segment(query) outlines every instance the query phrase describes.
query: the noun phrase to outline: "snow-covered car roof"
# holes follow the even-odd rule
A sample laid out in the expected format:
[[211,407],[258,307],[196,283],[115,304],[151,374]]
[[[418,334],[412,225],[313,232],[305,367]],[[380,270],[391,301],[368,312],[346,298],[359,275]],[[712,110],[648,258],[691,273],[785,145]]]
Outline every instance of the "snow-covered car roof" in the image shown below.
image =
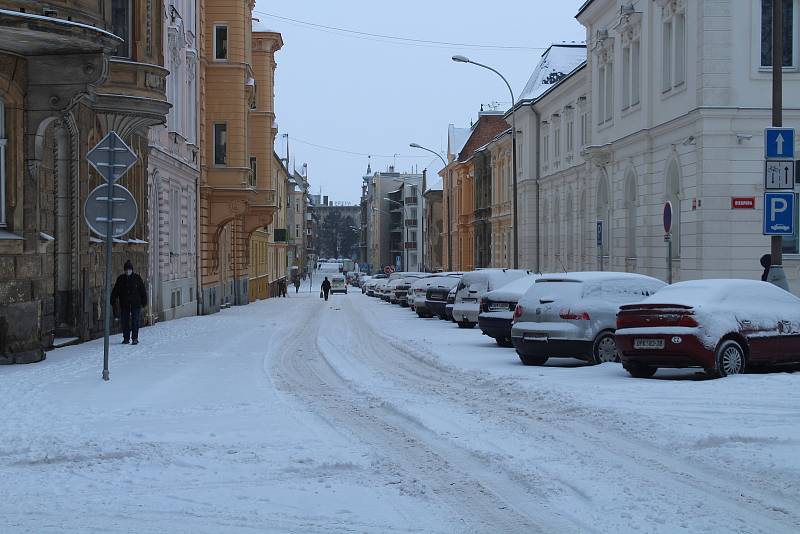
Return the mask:
[[541,275],[535,274],[529,274],[511,282],[495,290],[488,292],[484,297],[490,300],[505,302],[516,302],[532,287],[535,282]]
[[499,288],[516,279],[530,274],[528,270],[514,269],[483,269],[469,272],[464,274],[462,278],[464,285],[469,286],[475,284],[487,283],[490,289]]
[[436,276],[431,279],[431,287],[436,287],[448,289],[455,288],[458,284],[461,279],[461,276],[451,275],[446,276]]
[[680,282],[666,286],[653,295],[643,300],[642,303],[653,304],[671,304],[694,307],[713,305],[735,304],[737,307],[743,304],[747,304],[749,309],[757,309],[766,297],[771,303],[775,300],[789,304],[800,305],[800,299],[788,292],[770,283],[755,280],[737,279],[708,279]]
[[536,281],[539,283],[559,281],[576,282],[602,282],[621,279],[644,279],[655,280],[654,278],[636,273],[605,271],[587,271],[585,272],[574,272],[551,274],[543,275]]

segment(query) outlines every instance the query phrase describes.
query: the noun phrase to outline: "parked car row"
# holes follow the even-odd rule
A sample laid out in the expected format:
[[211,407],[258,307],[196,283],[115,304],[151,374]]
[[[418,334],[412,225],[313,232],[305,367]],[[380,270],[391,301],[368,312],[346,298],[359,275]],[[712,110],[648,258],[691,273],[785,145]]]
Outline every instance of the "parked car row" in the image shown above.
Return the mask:
[[686,281],[668,285],[658,279],[633,273],[607,272],[587,272],[538,274],[523,270],[505,269],[482,269],[465,273],[398,273],[361,278],[362,293],[411,309],[421,318],[435,317],[456,323],[460,329],[476,327],[503,347],[513,347],[524,365],[543,365],[551,358],[574,358],[593,364],[619,361],[632,377],[651,378],[659,368],[702,368],[709,375],[717,377],[740,373],[751,367],[800,362],[800,298],[767,282],[734,279]]

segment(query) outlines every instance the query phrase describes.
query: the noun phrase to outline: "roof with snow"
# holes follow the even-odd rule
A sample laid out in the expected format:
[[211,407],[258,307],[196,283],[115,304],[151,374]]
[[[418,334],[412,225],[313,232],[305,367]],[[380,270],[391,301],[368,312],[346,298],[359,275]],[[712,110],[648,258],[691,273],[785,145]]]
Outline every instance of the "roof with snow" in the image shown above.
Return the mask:
[[562,79],[586,62],[586,45],[582,43],[561,43],[551,45],[543,54],[537,66],[519,97],[518,102],[533,100],[537,98]]
[[457,128],[451,123],[448,128],[448,155],[457,156],[461,151],[468,140],[472,131],[472,128]]

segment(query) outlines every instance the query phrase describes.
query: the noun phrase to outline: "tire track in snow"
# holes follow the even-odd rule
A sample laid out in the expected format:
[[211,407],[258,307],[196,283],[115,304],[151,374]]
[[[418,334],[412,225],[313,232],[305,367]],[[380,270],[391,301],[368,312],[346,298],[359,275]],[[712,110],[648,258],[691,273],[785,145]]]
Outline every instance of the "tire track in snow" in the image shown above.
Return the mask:
[[[493,475],[482,472],[475,462],[460,457],[458,464],[450,461],[451,449],[434,435],[378,399],[360,393],[357,387],[337,373],[324,356],[324,340],[320,341],[320,315],[336,313],[317,306],[309,316],[307,323],[294,328],[282,346],[277,347],[272,372],[278,387],[307,405],[329,424],[368,444],[380,456],[378,468],[382,473],[391,472],[387,484],[396,484],[400,491],[431,499],[439,504],[455,519],[453,526],[455,532],[480,532],[529,533],[543,531],[535,520],[509,505],[508,501],[493,491],[496,482]],[[474,468],[464,471],[462,462]]]

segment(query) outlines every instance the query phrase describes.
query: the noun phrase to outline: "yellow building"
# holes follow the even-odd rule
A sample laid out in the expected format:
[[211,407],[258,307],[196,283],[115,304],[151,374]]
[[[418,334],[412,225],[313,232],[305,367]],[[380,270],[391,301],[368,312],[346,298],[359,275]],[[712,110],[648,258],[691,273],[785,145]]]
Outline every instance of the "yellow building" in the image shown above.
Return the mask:
[[273,151],[273,174],[272,181],[275,185],[276,197],[276,211],[271,224],[264,228],[260,228],[254,232],[250,240],[250,262],[249,297],[251,301],[267,298],[278,295],[278,284],[280,280],[285,280],[288,285],[287,230],[287,216],[289,176],[282,160]]
[[509,130],[495,138],[488,146],[491,156],[492,191],[491,196],[491,267],[502,268],[509,268],[513,266],[513,249],[512,184],[512,137]]
[[275,66],[274,55],[283,45],[281,34],[256,28],[253,32],[252,3],[233,0],[202,1],[201,55],[203,59],[200,80],[201,102],[201,129],[200,242],[203,313],[213,313],[226,306],[246,304],[250,298],[250,240],[255,232],[271,224],[277,208],[276,187],[273,178],[272,146],[276,133],[274,107],[273,80]]

